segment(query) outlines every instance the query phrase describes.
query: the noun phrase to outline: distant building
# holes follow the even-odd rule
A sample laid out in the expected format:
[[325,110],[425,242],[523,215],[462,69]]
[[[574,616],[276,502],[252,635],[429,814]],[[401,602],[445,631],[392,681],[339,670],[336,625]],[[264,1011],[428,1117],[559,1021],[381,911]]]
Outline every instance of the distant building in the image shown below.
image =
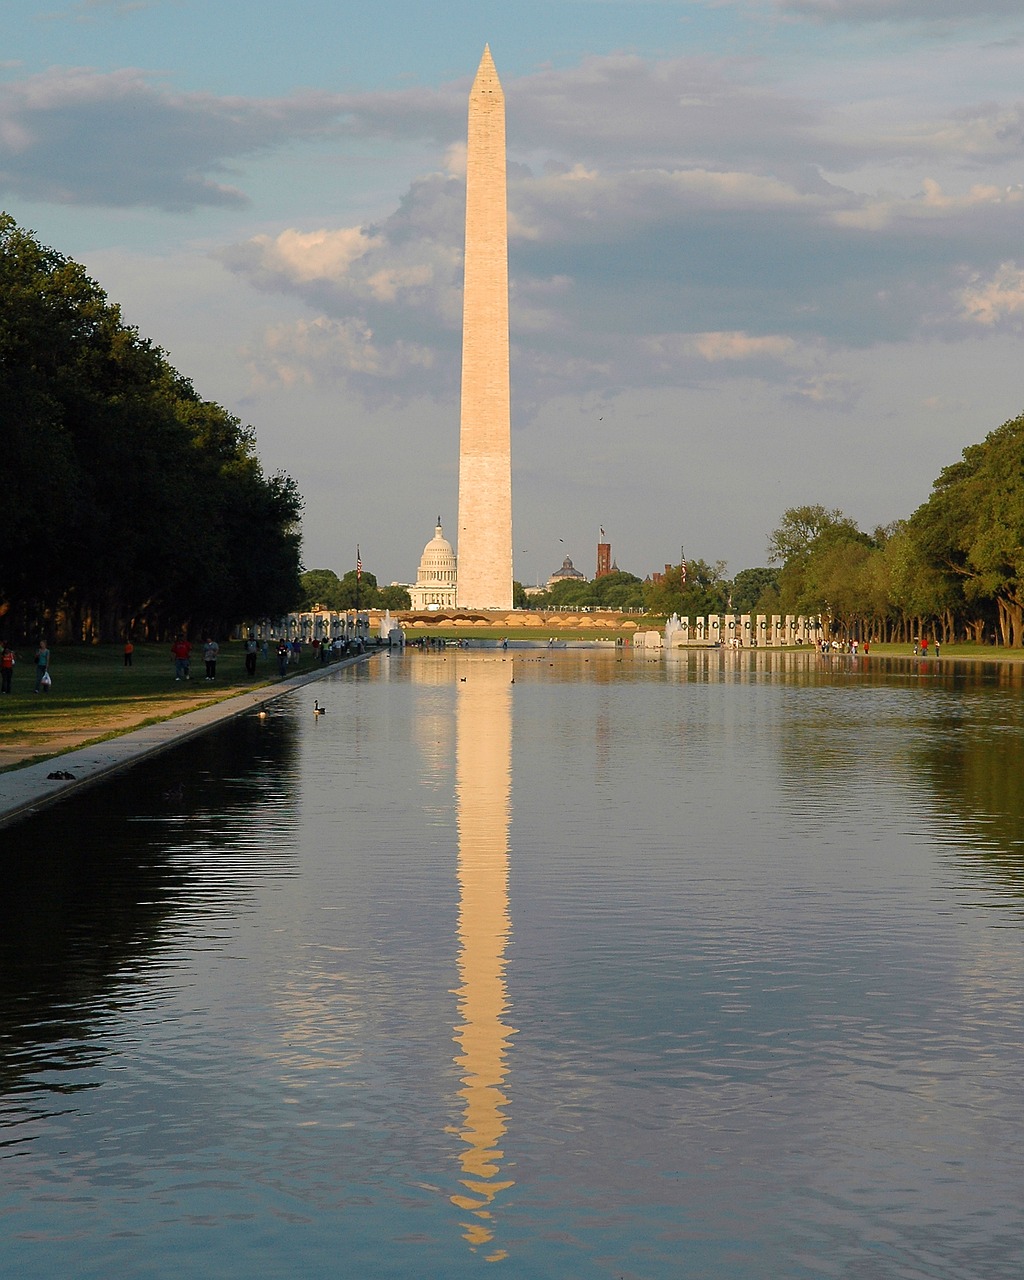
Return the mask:
[[611,543],[604,540],[605,534],[601,528],[601,540],[597,545],[597,567],[596,578],[607,576],[613,572],[612,564]]
[[416,583],[408,588],[412,611],[422,611],[454,608],[456,604],[456,591],[457,581],[456,558],[451,544],[444,537],[439,516],[434,536],[424,549],[418,569]]
[[655,572],[647,578],[656,586],[672,580],[679,580],[681,586],[686,586],[686,565],[674,566],[670,564],[666,564],[663,572]]
[[565,580],[575,580],[586,581],[585,575],[574,567],[570,557],[566,556],[560,569],[556,570],[549,578],[547,584],[549,588],[558,582]]

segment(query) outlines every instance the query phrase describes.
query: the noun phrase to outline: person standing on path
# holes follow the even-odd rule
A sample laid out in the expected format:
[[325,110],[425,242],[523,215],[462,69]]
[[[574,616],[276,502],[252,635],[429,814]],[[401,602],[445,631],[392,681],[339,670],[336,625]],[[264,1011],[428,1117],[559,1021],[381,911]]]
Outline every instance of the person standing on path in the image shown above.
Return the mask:
[[206,680],[211,681],[215,679],[216,673],[216,667],[219,650],[219,644],[211,637],[208,639],[204,648],[204,659],[206,670]]
[[190,664],[191,644],[184,635],[172,643],[171,650],[175,664],[175,680],[179,681],[183,679],[188,680],[190,676]]
[[251,637],[246,641],[245,648],[245,667],[246,673],[250,676],[255,676],[257,663],[257,642],[255,638]]
[[45,640],[40,640],[35,657],[36,677],[35,692],[39,693],[43,687],[44,676],[47,676],[50,658],[50,653]]
[[12,679],[16,656],[13,650],[5,643],[0,654],[0,693],[11,693]]

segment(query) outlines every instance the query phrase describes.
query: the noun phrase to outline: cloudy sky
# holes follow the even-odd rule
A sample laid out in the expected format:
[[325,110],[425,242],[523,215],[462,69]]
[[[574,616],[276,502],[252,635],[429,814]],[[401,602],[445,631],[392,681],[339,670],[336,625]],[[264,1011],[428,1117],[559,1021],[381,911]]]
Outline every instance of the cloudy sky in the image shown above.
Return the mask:
[[254,425],[266,469],[292,473],[305,497],[305,565],[346,571],[356,556],[383,581],[410,581],[437,516],[455,533],[464,154],[467,89],[488,42],[505,89],[508,126],[516,575],[529,584],[547,576],[567,553],[590,575],[602,525],[620,566],[642,575],[685,553],[741,568],[764,563],[766,538],[787,506],[817,502],[839,507],[867,529],[911,513],[960,450],[1024,408],[1024,9],[1019,0],[547,0],[392,0],[384,6],[335,0],[5,0],[0,26],[0,205],[43,240],[80,262],[200,391]]

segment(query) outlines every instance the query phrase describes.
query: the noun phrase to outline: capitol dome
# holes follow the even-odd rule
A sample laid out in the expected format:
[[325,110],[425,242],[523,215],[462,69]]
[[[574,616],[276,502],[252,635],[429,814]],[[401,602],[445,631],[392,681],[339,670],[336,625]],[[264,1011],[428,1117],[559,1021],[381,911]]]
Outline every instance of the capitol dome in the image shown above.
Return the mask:
[[444,536],[439,517],[434,536],[424,549],[417,573],[416,584],[409,589],[412,610],[423,610],[455,607],[456,583],[456,558],[452,546]]

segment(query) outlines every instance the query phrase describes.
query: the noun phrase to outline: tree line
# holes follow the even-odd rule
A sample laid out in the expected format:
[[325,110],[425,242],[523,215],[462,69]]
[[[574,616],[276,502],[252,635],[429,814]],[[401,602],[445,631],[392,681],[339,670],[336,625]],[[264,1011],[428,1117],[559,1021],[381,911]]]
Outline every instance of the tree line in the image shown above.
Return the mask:
[[666,617],[675,612],[681,615],[698,616],[728,611],[747,612],[756,604],[766,586],[775,584],[779,572],[770,568],[743,570],[730,580],[726,575],[726,561],[709,563],[699,558],[680,564],[666,566],[666,571],[642,580],[634,574],[619,570],[588,581],[584,579],[560,579],[541,592],[532,592],[515,606],[541,610],[562,607],[583,609],[643,610],[653,615]]
[[745,569],[729,579],[724,561],[686,560],[644,580],[621,571],[592,581],[566,579],[529,598],[530,607],[642,608],[654,616],[705,616],[724,612],[821,616],[834,635],[883,642],[907,642],[925,634],[949,643],[960,640],[1024,647],[1024,418],[1021,414],[963,450],[961,459],[941,471],[926,502],[910,515],[867,533],[839,509],[813,504],[788,509],[767,542],[768,566]]
[[70,641],[110,641],[126,635],[160,640],[183,629],[221,634],[245,618],[281,615],[299,599],[301,498],[292,479],[283,473],[266,476],[256,455],[254,431],[219,405],[203,399],[160,350],[123,321],[120,310],[78,264],[38,241],[4,212],[0,216],[0,420],[4,449],[0,493],[5,522],[0,570],[0,634],[12,642],[39,637]]
[[[789,508],[769,538],[767,553],[772,568],[745,570],[730,583],[701,561],[687,585],[679,583],[679,565],[665,576],[656,611],[697,614],[723,611],[723,603],[738,613],[821,615],[834,635],[884,642],[906,642],[928,634],[948,644],[958,640],[1024,647],[1024,418],[1023,414],[995,429],[980,443],[965,447],[960,460],[941,470],[928,499],[909,516],[866,532],[839,509],[816,504]],[[693,588],[694,577],[707,587],[698,597]],[[656,593],[647,590],[646,599],[653,604]]]
[[374,574],[367,571],[350,570],[341,577],[331,569],[312,569],[301,573],[301,608],[305,610],[321,609],[338,612],[369,609],[409,610],[411,599],[406,587],[392,585],[380,587]]
[[941,470],[928,499],[912,515],[866,533],[838,509],[810,506],[788,510],[769,543],[769,555],[781,565],[777,593],[758,602],[762,611],[821,612],[837,634],[886,641],[906,641],[927,633],[949,643],[959,639],[1018,647],[1024,644],[1024,419],[1023,415],[1002,425],[982,442],[965,448],[961,460]]

